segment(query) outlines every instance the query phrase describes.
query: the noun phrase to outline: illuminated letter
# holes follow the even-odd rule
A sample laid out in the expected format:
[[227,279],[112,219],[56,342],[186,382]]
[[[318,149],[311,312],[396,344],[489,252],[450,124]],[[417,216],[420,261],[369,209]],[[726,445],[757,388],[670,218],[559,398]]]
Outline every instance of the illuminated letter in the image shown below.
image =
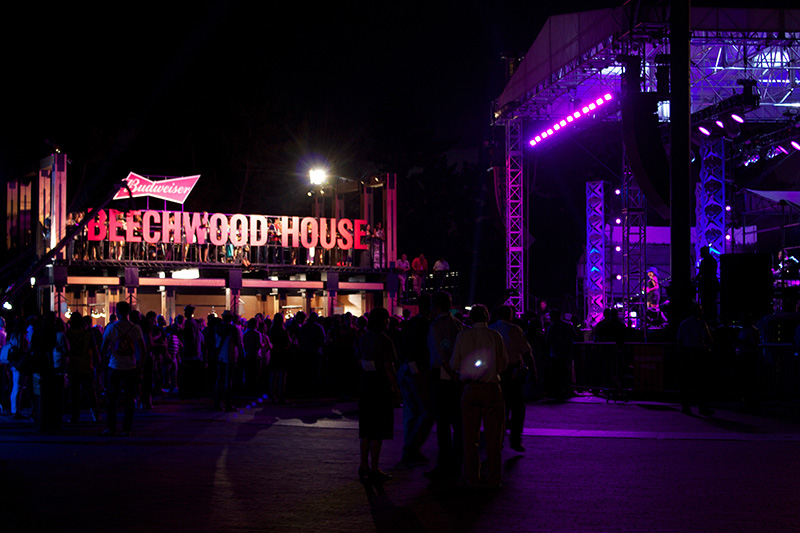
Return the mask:
[[206,229],[203,225],[200,213],[193,213],[183,212],[183,224],[184,232],[186,235],[186,242],[191,243],[195,242],[194,238],[196,238],[196,242],[201,245],[205,244],[206,238]]
[[121,213],[121,212],[114,210],[109,210],[109,216],[108,225],[109,241],[116,242],[121,242],[125,239],[117,233],[117,229],[121,227],[117,220],[117,215]]
[[144,212],[142,221],[143,229],[143,236],[145,243],[154,244],[159,242],[161,237],[161,232],[156,232],[151,234],[151,223],[160,224],[160,213],[157,211],[149,210]]
[[284,216],[282,219],[283,234],[282,232],[282,247],[289,247],[289,235],[292,235],[292,242],[291,247],[299,247],[299,229],[300,231],[299,217],[292,217],[292,226],[289,228],[289,217]]
[[368,250],[368,244],[362,244],[362,240],[365,236],[365,232],[363,226],[367,224],[366,220],[356,219],[355,222],[354,241],[354,245],[355,249],[359,250]]
[[126,234],[125,238],[127,242],[131,242],[138,243],[143,241],[140,235],[136,235],[135,229],[141,229],[138,223],[134,221],[134,216],[139,215],[142,211],[129,211],[126,215]]
[[107,235],[107,230],[106,226],[107,216],[104,210],[97,211],[97,216],[91,219],[87,226],[88,230],[88,240],[93,241],[101,241],[105,239]]
[[330,224],[328,228],[328,219],[322,218],[320,220],[319,235],[320,244],[324,249],[329,250],[333,248],[336,244],[337,239],[336,236],[336,218],[330,219]]
[[259,215],[250,215],[250,242],[251,246],[262,246],[266,244],[268,236],[267,227],[268,229],[268,222],[266,217]]
[[301,243],[304,248],[312,248],[317,246],[318,240],[318,235],[319,227],[318,222],[315,218],[307,217],[302,220],[300,227],[301,229],[301,236],[300,234]]
[[227,217],[223,214],[215,213],[210,218],[210,235],[209,235],[211,243],[218,246],[227,244],[229,229]]
[[352,231],[353,225],[351,219],[340,219],[338,222],[338,231],[341,236],[337,241],[338,247],[343,250],[347,250],[351,249],[353,244]]
[[246,216],[241,214],[236,214],[231,217],[230,224],[230,234],[229,238],[232,245],[239,247],[245,245],[247,241],[248,225],[248,221]]
[[181,227],[180,212],[176,218],[175,213],[171,213],[164,211],[162,217],[162,242],[166,243],[175,242],[181,242],[180,235],[181,234],[180,227]]

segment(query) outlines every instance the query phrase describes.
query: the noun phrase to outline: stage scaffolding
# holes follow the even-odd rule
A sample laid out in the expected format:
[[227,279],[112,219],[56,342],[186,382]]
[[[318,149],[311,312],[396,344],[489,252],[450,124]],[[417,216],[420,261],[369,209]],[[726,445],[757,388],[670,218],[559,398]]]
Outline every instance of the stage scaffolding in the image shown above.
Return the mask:
[[[521,138],[524,123],[550,122],[566,117],[596,96],[620,88],[625,67],[619,55],[632,54],[642,57],[642,91],[654,93],[669,74],[664,68],[670,49],[669,6],[632,1],[620,7],[553,16],[549,18],[494,105],[494,123],[506,126],[506,197],[507,287],[511,296],[508,301],[520,312],[525,308],[525,282],[524,237],[527,221],[522,209],[524,155],[521,149],[529,139]],[[800,67],[800,9],[744,9],[692,7],[691,12],[690,66],[691,112],[695,113],[743,91],[743,81],[754,82],[761,106],[747,113],[747,121],[781,128],[800,139],[800,128],[787,128],[787,109],[800,107],[800,91],[795,91]],[[626,306],[641,306],[640,297],[646,267],[645,256],[646,201],[627,168],[624,173],[624,286]],[[724,252],[727,227],[723,185],[717,195],[704,193],[696,201],[696,211],[701,214],[697,229],[722,241],[719,250]],[[724,173],[726,162],[747,150],[744,137],[722,147],[722,185],[727,177]],[[665,98],[658,106],[659,119],[666,124],[670,116],[669,100]],[[706,179],[717,179],[709,168],[704,168]],[[774,132],[759,133],[766,141]],[[620,120],[615,114],[606,120]]]

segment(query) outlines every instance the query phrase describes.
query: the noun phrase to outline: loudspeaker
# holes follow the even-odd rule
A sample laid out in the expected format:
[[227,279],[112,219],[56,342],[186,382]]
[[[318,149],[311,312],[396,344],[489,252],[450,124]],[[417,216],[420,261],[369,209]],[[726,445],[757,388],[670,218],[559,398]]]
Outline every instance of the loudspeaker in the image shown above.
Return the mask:
[[670,216],[670,165],[661,139],[657,111],[658,97],[653,93],[642,93],[635,92],[624,95],[621,106],[623,133],[623,138],[627,160],[636,181],[651,208],[661,217],[668,220]]
[[756,319],[772,313],[773,281],[771,267],[771,256],[767,254],[722,254],[720,258],[720,317],[723,322],[740,321],[744,312],[750,312]]
[[137,267],[125,267],[124,274],[124,285],[127,287],[139,287],[139,272]]

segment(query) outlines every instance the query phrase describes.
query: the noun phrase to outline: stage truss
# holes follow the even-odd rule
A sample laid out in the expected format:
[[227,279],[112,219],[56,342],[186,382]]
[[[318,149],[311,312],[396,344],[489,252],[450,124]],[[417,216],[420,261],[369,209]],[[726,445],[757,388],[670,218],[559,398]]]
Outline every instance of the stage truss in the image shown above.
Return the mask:
[[[664,7],[645,6],[640,2],[628,2],[623,7],[551,17],[495,105],[494,121],[506,125],[507,240],[507,278],[509,293],[519,295],[508,300],[520,314],[524,311],[526,302],[533,297],[524,293],[525,264],[522,238],[527,222],[522,216],[522,204],[527,194],[523,186],[524,159],[521,149],[529,140],[522,137],[523,123],[553,122],[567,117],[600,94],[620,89],[625,67],[619,55],[636,55],[642,60],[642,92],[656,92],[670,51],[668,10]],[[747,121],[774,125],[773,130],[760,133],[764,138],[781,130],[781,137],[800,138],[800,128],[795,128],[800,110],[800,91],[794,91],[800,79],[800,10],[759,9],[691,8],[691,112],[695,113],[743,91],[743,79],[754,83],[762,105],[747,114]],[[626,294],[640,291],[644,272],[644,220],[645,204],[639,212],[640,190],[626,178],[624,202],[628,210],[624,242],[629,254],[623,264]],[[715,195],[696,199],[698,213],[719,203]],[[743,139],[731,145],[724,155],[730,159],[745,149]],[[659,102],[659,119],[669,122],[669,101]],[[701,221],[708,232],[707,225],[720,226],[716,216]],[[722,235],[724,250],[725,214],[723,202]],[[620,120],[619,113],[614,113],[605,120]]]

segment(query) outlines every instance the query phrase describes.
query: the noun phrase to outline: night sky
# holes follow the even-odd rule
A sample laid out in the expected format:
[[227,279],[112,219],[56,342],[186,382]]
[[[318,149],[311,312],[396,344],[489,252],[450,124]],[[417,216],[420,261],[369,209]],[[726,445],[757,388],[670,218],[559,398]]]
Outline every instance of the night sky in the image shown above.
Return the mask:
[[[70,209],[83,209],[131,171],[153,176],[203,175],[186,204],[186,210],[305,215],[311,211],[307,190],[309,167],[324,163],[334,174],[355,178],[392,171],[399,177],[400,222],[398,235],[401,254],[443,256],[464,275],[463,299],[496,304],[505,282],[503,231],[488,167],[502,148],[502,135],[494,135],[489,125],[490,105],[505,85],[503,54],[521,56],[527,51],[549,14],[610,6],[615,2],[571,2],[545,6],[538,2],[327,3],[209,2],[146,2],[110,10],[63,4],[53,7],[21,7],[2,21],[4,104],[0,124],[0,177],[24,176],[56,145],[69,155]],[[608,179],[597,160],[618,160],[613,147],[602,142],[591,156],[573,147],[560,148],[571,157],[566,166],[553,159],[536,161],[536,227],[531,229],[535,242],[533,295],[552,298],[574,291],[576,261],[583,245],[583,183],[589,178]]]

